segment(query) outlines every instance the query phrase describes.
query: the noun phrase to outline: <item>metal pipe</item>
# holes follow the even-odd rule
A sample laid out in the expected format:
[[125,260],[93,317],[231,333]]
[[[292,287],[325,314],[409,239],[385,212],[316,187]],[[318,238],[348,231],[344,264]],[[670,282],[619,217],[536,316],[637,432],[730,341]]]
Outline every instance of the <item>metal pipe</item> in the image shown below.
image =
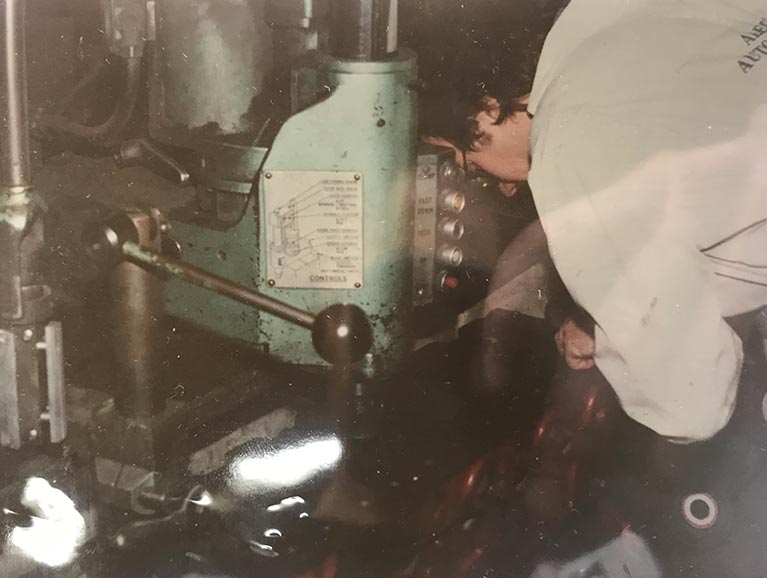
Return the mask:
[[310,313],[279,301],[261,293],[252,290],[191,265],[166,258],[160,254],[144,248],[133,242],[124,242],[122,247],[123,256],[130,262],[152,270],[179,278],[197,286],[205,288],[305,328],[312,329],[315,321],[315,316]]
[[147,417],[161,413],[165,407],[166,392],[162,388],[163,349],[160,320],[163,302],[163,283],[156,276],[140,267],[130,263],[120,263],[111,274],[109,286],[111,303],[110,310],[111,335],[113,339],[112,347],[113,377],[115,402],[121,414],[136,417]]
[[[147,417],[161,413],[165,408],[166,392],[162,386],[163,350],[162,346],[163,290],[163,281],[144,267],[128,262],[122,262],[112,270],[109,281],[110,305],[110,324],[112,340],[112,360],[115,369],[113,378],[116,407],[123,415],[135,417]],[[137,211],[127,213],[139,243],[153,250],[160,250],[160,237],[154,233],[155,220],[150,216]]]
[[332,53],[336,58],[367,61],[385,60],[397,52],[397,14],[398,0],[333,0],[333,10],[331,14],[331,39]]
[[106,141],[118,135],[128,124],[132,118],[136,105],[141,86],[141,58],[126,58],[124,65],[124,81],[122,90],[111,116],[104,123],[93,126],[86,126],[59,115],[44,115],[40,120],[43,130],[56,135],[78,139],[93,143]]
[[0,87],[0,114],[4,120],[0,129],[0,177],[2,184],[7,187],[27,187],[31,185],[31,171],[29,137],[29,122],[27,98],[25,19],[26,0],[2,0],[0,31],[2,35],[2,47]]

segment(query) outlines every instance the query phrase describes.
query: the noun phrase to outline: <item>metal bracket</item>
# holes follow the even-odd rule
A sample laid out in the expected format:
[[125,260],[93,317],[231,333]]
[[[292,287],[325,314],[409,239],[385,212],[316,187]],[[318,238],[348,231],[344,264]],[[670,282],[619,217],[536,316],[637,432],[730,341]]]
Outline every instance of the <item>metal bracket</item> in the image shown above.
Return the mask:
[[0,330],[0,446],[19,450],[21,446],[21,434],[19,426],[18,388],[17,384],[15,336],[11,331]]
[[49,422],[50,432],[50,439],[52,443],[60,443],[66,438],[67,432],[66,402],[65,397],[66,384],[64,370],[62,327],[61,322],[51,322],[45,328],[45,341],[37,343],[37,348],[45,351],[48,400],[48,411],[40,416]]
[[[45,326],[44,341],[34,342],[35,329],[0,330],[0,446],[19,449],[27,442],[37,438],[40,421],[48,421],[50,425],[50,439],[52,443],[61,443],[67,436],[67,426],[65,403],[65,388],[62,331],[61,322],[51,322]],[[38,375],[39,362],[35,351],[45,351],[48,400],[48,411],[40,412],[41,397]]]

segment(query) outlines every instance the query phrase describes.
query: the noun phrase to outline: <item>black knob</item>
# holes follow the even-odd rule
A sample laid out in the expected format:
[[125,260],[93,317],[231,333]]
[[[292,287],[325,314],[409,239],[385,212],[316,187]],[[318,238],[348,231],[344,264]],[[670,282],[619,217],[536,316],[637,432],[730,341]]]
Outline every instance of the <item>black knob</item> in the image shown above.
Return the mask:
[[111,267],[123,260],[122,246],[125,241],[137,242],[138,238],[138,233],[133,222],[128,216],[120,214],[113,217],[106,223],[92,223],[86,226],[83,231],[83,242],[87,256],[98,265],[105,267]]
[[335,304],[328,307],[317,314],[312,329],[312,341],[316,350],[322,358],[332,364],[339,365],[348,364],[361,360],[369,350],[372,344],[372,331],[366,315],[360,308],[354,305]]

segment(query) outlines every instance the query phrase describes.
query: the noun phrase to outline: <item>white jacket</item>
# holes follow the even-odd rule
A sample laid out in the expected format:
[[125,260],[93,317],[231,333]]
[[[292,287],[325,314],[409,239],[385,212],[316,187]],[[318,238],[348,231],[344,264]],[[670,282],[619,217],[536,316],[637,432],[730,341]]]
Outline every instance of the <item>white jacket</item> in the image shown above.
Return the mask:
[[557,270],[573,296],[596,320],[596,364],[613,386],[627,414],[664,436],[686,441],[710,438],[726,424],[733,410],[742,363],[742,345],[724,318],[767,305],[767,4],[760,0],[572,0],[553,28],[544,47],[529,106],[533,120],[530,184]]

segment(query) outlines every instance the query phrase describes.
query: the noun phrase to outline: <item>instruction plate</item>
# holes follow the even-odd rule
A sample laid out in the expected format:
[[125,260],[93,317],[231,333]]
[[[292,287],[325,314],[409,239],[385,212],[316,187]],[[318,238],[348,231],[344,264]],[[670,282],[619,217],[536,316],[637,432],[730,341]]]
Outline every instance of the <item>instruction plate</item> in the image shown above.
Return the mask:
[[350,289],[362,287],[363,281],[364,250],[363,233],[363,187],[361,174],[352,172],[272,171],[264,176],[264,212],[266,219],[267,278],[270,286],[285,288],[328,289]]

